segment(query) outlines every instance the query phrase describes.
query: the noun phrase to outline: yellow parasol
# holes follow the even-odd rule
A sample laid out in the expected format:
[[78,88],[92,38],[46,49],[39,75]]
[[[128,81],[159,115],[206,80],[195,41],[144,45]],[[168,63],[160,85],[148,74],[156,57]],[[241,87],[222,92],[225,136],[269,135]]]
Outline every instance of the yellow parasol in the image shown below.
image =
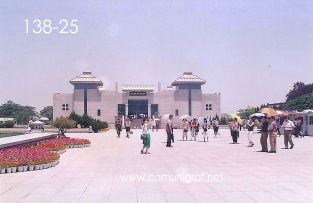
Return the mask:
[[271,117],[275,115],[276,115],[276,111],[272,108],[262,108],[260,112],[267,115],[267,117]]
[[289,113],[284,111],[278,110],[276,110],[276,114],[274,115],[279,116],[287,116],[288,114]]
[[235,117],[237,119],[238,123],[242,124],[242,120],[241,119],[238,115],[234,114],[230,114],[230,117],[234,119]]

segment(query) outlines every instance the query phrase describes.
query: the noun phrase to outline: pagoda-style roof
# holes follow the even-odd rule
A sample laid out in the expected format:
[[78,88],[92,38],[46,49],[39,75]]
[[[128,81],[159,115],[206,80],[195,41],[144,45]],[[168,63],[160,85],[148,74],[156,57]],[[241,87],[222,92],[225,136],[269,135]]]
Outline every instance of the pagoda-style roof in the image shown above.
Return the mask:
[[183,84],[193,84],[202,85],[206,83],[206,81],[197,76],[193,75],[193,73],[191,72],[184,72],[182,76],[176,79],[171,85],[173,86],[177,86]]
[[153,92],[154,90],[154,86],[152,85],[122,85],[122,91],[125,92]]
[[91,72],[83,72],[83,74],[76,77],[70,80],[69,82],[74,85],[75,84],[96,84],[98,86],[103,86],[103,85],[102,81],[91,74]]

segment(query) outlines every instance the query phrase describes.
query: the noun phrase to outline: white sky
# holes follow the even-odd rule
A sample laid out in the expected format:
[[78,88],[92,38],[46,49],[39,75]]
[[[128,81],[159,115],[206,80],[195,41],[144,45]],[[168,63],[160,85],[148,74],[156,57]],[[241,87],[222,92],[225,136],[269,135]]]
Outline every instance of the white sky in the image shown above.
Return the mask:
[[[313,0],[273,0],[195,1],[168,0],[164,1],[64,1],[60,0],[46,1],[25,1],[5,0],[0,2],[0,103],[12,100],[20,104],[36,106],[39,111],[43,106],[52,105],[52,94],[56,92],[72,92],[73,87],[67,82],[86,69],[104,81],[104,89],[114,89],[115,80],[122,84],[154,84],[157,88],[157,82],[161,82],[163,89],[185,71],[190,71],[206,80],[207,84],[203,88],[204,92],[211,93],[220,92],[222,96],[222,112],[230,113],[249,105],[254,106],[269,102],[280,102],[285,100],[285,96],[296,80],[311,84],[313,76]],[[79,32],[75,35],[62,35],[56,32],[46,35],[25,34],[25,19],[32,20],[50,18],[56,26],[60,19],[78,19]]]

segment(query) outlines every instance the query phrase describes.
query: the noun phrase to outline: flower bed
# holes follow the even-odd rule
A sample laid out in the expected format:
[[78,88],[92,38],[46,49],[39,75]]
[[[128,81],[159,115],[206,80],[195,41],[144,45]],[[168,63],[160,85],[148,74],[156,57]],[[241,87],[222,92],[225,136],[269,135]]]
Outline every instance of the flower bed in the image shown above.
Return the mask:
[[25,172],[25,171],[38,169],[47,168],[54,166],[58,163],[60,156],[59,154],[51,151],[47,148],[39,145],[38,146],[24,147],[19,148],[17,147],[4,150],[0,152],[0,173]]
[[37,145],[29,147],[16,147],[7,149],[0,151],[0,173],[24,172],[26,171],[39,170],[52,167],[58,164],[60,155],[66,151],[66,148],[85,147],[90,146],[90,141],[86,139],[68,138],[56,139],[58,138],[54,138],[38,142]]

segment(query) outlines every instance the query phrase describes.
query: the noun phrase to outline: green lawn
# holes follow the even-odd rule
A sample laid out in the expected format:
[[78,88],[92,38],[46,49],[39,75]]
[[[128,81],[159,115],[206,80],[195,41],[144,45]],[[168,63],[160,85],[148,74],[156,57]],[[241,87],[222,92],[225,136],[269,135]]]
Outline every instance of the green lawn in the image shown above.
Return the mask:
[[21,135],[21,133],[0,133],[0,138],[9,137],[14,136]]

